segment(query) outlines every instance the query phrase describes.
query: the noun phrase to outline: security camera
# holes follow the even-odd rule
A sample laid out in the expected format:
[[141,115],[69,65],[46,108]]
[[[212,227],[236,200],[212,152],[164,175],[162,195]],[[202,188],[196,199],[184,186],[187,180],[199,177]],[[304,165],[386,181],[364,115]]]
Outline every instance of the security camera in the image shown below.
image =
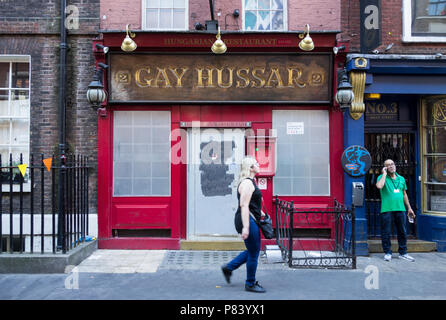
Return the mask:
[[346,46],[345,48],[345,45],[340,45],[342,46],[336,47],[337,46],[333,47],[333,51],[335,55],[337,55],[339,51],[345,50]]
[[107,47],[101,44],[98,43],[95,45],[98,50],[102,50],[104,53],[105,54],[109,51],[109,47]]
[[204,25],[199,22],[196,22],[194,25],[195,29],[198,30],[203,30],[205,28]]
[[390,50],[391,50],[391,49],[394,45],[394,43],[390,43],[385,49],[384,51],[386,52]]
[[103,69],[107,69],[109,66],[106,64],[100,62],[99,64],[98,62],[98,66]]
[[239,9],[235,9],[233,13],[233,15],[236,19],[237,18],[240,16],[240,12]]

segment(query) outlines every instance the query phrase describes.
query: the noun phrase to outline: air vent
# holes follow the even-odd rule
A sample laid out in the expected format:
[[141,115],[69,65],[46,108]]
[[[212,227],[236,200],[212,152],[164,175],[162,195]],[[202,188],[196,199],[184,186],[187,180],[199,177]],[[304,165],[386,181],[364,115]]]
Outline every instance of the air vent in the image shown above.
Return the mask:
[[116,229],[112,231],[116,238],[117,237],[155,237],[170,238],[171,236],[171,230],[169,229]]
[[293,238],[320,238],[329,239],[331,235],[331,229],[327,228],[295,228],[297,229],[293,229]]

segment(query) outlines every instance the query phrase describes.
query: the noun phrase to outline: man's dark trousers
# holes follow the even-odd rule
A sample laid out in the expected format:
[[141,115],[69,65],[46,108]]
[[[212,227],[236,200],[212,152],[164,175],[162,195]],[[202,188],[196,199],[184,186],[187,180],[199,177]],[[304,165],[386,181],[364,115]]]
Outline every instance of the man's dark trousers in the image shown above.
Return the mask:
[[407,240],[405,224],[406,218],[405,212],[399,211],[393,211],[381,213],[381,232],[382,244],[383,250],[385,254],[392,254],[391,243],[390,239],[392,227],[392,219],[396,227],[397,232],[398,244],[399,245],[398,252],[402,255],[407,254]]

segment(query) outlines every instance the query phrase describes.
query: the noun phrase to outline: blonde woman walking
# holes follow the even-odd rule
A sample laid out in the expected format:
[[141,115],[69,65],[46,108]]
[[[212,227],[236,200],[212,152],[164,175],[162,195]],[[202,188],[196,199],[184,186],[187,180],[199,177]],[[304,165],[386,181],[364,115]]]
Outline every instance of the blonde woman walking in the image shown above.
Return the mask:
[[242,160],[240,176],[238,182],[238,199],[239,203],[234,222],[237,231],[241,236],[245,243],[246,249],[230,262],[222,266],[222,272],[227,282],[230,283],[230,279],[233,271],[240,267],[242,264],[246,263],[247,275],[245,286],[245,290],[251,292],[262,293],[267,291],[256,281],[256,272],[258,263],[258,259],[260,251],[260,230],[254,218],[258,221],[264,215],[261,209],[262,194],[260,190],[257,186],[254,180],[255,175],[259,172],[259,166],[255,158],[250,157],[246,157]]

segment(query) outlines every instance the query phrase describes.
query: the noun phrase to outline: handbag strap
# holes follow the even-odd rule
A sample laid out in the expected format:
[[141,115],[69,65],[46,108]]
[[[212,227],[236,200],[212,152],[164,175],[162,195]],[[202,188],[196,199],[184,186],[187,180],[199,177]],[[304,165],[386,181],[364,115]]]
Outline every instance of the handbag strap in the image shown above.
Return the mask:
[[269,215],[266,209],[266,205],[265,207],[263,196],[262,197],[262,210],[264,210],[266,216],[270,216]]

